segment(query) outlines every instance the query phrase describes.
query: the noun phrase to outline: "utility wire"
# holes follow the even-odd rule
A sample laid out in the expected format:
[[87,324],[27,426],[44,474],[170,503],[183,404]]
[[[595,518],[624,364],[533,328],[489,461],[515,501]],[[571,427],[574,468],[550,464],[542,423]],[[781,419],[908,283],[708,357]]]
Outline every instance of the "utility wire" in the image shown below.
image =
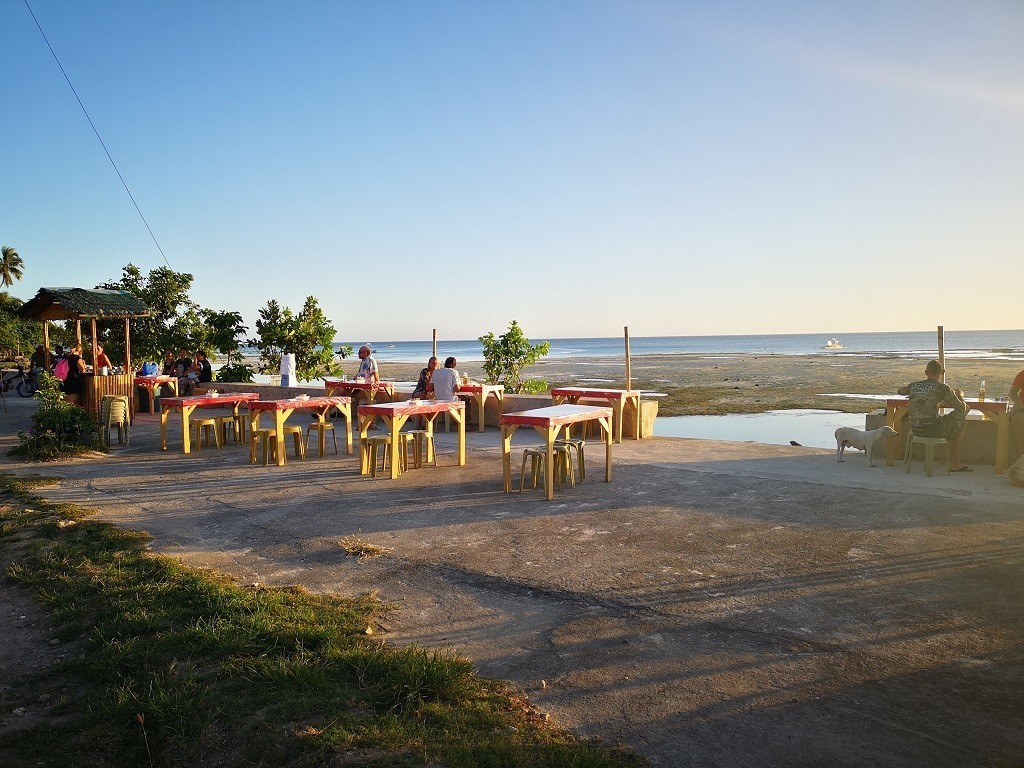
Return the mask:
[[92,129],[122,184],[155,244],[168,268],[171,266],[163,250],[122,175],[110,153],[93,121],[42,28],[28,1],[23,0],[53,57],[87,119]]

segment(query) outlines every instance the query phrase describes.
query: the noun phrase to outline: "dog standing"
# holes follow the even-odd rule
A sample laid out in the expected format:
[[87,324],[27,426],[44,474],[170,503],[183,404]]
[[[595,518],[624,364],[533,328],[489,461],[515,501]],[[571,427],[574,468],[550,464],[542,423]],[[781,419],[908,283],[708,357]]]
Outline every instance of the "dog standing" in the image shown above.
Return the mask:
[[874,430],[866,431],[848,427],[839,427],[835,432],[837,447],[837,462],[844,462],[843,454],[846,448],[851,447],[866,452],[868,467],[874,467],[872,459],[873,449],[875,445],[881,442],[888,436],[895,436],[899,434],[887,425]]

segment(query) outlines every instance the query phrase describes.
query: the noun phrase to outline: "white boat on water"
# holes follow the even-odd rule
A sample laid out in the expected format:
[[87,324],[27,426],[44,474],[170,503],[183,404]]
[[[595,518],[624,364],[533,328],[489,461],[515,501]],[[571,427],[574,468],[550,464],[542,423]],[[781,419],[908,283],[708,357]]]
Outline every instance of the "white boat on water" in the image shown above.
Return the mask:
[[822,349],[843,349],[846,347],[838,339],[833,337],[828,339],[827,343],[823,345]]

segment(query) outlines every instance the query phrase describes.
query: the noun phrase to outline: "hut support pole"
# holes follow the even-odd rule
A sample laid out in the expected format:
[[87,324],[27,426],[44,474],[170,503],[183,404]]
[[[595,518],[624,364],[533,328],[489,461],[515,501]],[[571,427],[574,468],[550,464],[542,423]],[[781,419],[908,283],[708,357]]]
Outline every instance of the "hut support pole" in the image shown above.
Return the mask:
[[[944,371],[945,367],[944,352],[944,331],[943,326],[937,326],[937,341],[938,357],[939,361],[942,366]],[[944,381],[944,372],[939,380]]]
[[127,316],[124,320],[125,346],[125,371],[130,374],[133,372],[131,358],[130,335],[130,320]]
[[82,346],[82,333],[81,320],[76,318],[76,341],[77,345]]
[[42,322],[42,333],[44,349],[44,361],[51,360],[48,327],[48,321],[44,320]]
[[99,373],[97,347],[98,343],[97,322],[95,318],[91,318],[90,324],[91,338],[91,347],[92,365],[94,374],[98,375]]

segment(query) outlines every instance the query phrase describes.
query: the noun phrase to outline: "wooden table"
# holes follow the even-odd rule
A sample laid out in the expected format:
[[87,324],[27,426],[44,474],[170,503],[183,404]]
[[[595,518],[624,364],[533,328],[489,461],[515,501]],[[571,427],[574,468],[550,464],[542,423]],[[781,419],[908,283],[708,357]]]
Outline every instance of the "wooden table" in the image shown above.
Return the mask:
[[355,400],[356,393],[362,393],[369,405],[374,403],[378,392],[382,391],[386,393],[390,400],[394,400],[394,381],[379,381],[376,388],[368,381],[345,380],[324,380],[325,388],[327,396],[347,396]]
[[259,399],[259,393],[231,392],[218,395],[205,395],[165,398],[161,398],[161,444],[162,450],[167,450],[167,422],[171,411],[178,410],[182,417],[183,453],[190,454],[190,438],[189,419],[192,413],[198,408],[215,408],[230,407],[237,424],[240,417],[240,408],[243,403],[250,403]]
[[155,391],[157,386],[168,385],[172,388],[175,396],[179,396],[178,381],[177,377],[166,375],[152,375],[150,376],[135,376],[133,382],[135,386],[135,410],[138,411],[138,393],[137,391],[139,387],[146,389],[149,394],[149,408],[151,413],[155,412]]
[[[1001,474],[1008,463],[1009,429],[1009,405],[1008,401],[966,399],[968,410],[978,410],[995,422],[997,427],[995,459],[995,474]],[[909,415],[909,399],[901,397],[886,399],[886,424],[898,432],[902,431],[899,424]],[[901,446],[903,442],[891,437],[887,442],[886,461],[887,466],[894,466],[898,442]]]
[[635,390],[629,390],[577,387],[562,387],[551,390],[552,401],[555,406],[565,402],[575,404],[582,398],[602,399],[608,401],[613,411],[613,419],[614,439],[615,443],[621,443],[623,435],[623,413],[626,406],[632,407],[636,415],[635,423],[634,438],[639,440],[641,436],[640,391]]
[[457,395],[466,397],[477,404],[478,422],[478,432],[485,432],[485,404],[488,397],[494,396],[499,403],[499,415],[501,410],[500,405],[503,401],[504,393],[504,385],[472,384],[460,384]]
[[532,426],[545,440],[546,451],[545,464],[545,491],[548,501],[554,498],[554,474],[553,447],[559,433],[564,427],[568,431],[572,424],[594,421],[600,426],[606,445],[606,482],[610,482],[612,473],[612,423],[613,409],[609,407],[563,404],[501,415],[502,447],[504,489],[507,494],[511,491],[511,438],[519,426]]
[[[463,467],[466,463],[465,410],[465,403],[461,401],[446,401],[422,400],[417,405],[407,401],[364,405],[358,407],[358,413],[360,432],[360,474],[365,475],[369,474],[368,431],[377,417],[381,418],[390,435],[393,452],[391,464],[391,479],[398,479],[400,463],[397,459],[400,451],[399,434],[401,428],[410,416],[423,416],[426,421],[426,431],[432,435],[434,422],[439,415],[449,413],[458,425],[458,464]],[[434,460],[432,454],[427,456],[428,461]],[[432,441],[427,441],[428,451]]]
[[[248,405],[250,416],[250,463],[256,463],[256,432],[259,428],[261,414],[265,412],[273,415],[277,444],[277,464],[282,467],[285,463],[284,424],[294,411],[311,411],[320,423],[325,422],[328,412],[333,408],[337,408],[346,419],[347,451],[350,455],[353,451],[353,442],[351,426],[351,401],[349,397],[333,396],[324,396],[252,401]],[[320,429],[319,442],[319,455],[323,457],[325,446],[325,433]]]

